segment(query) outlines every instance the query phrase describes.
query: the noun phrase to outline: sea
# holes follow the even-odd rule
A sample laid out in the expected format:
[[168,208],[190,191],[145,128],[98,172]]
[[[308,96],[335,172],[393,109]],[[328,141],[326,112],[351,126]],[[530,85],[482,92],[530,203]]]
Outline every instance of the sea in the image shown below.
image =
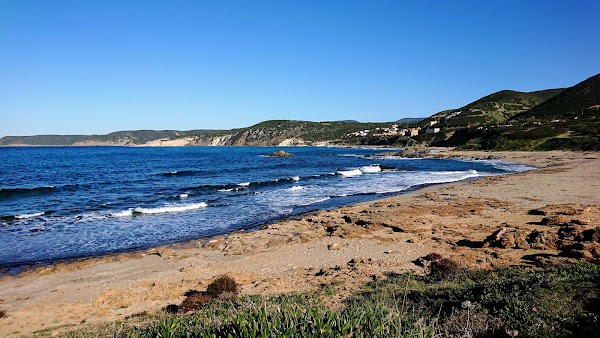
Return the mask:
[[[26,265],[43,264],[78,258],[135,250],[244,230],[249,231],[267,223],[307,213],[395,195],[429,185],[524,171],[532,168],[523,165],[494,161],[419,158],[410,159],[393,156],[376,156],[384,150],[334,147],[76,147],[0,147],[0,269],[5,271]],[[280,149],[293,153],[294,157],[278,158],[264,156]]]

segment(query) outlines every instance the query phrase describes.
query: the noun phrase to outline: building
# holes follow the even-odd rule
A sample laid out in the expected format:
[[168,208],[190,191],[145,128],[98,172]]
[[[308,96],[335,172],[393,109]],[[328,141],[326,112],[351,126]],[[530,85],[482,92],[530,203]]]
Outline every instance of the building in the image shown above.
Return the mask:
[[439,128],[427,128],[426,131],[427,134],[434,134],[440,132],[441,129]]
[[407,136],[411,137],[414,136],[418,136],[420,131],[420,128],[408,128],[404,134],[403,136]]

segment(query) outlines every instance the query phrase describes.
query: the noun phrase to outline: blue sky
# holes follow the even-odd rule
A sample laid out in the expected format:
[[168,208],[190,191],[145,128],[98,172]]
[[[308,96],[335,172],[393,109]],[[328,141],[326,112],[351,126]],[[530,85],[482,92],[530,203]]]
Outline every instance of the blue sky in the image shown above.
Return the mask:
[[441,110],[459,107],[487,94],[504,89],[529,91],[573,85],[600,72],[600,29],[597,23],[600,1],[376,1],[285,1],[126,1],[0,0],[0,135],[67,134],[89,134],[134,129],[225,129],[247,126],[267,119],[390,121],[405,117],[428,116]]

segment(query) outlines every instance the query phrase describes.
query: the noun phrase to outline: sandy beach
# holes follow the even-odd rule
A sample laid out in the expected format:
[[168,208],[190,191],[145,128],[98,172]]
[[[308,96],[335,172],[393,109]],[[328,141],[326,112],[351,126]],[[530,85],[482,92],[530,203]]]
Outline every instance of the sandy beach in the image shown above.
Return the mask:
[[452,257],[473,268],[488,268],[511,265],[540,266],[574,260],[591,260],[600,258],[600,243],[596,240],[600,234],[600,158],[598,153],[566,152],[461,152],[447,151],[437,156],[475,158],[498,158],[506,161],[531,165],[540,169],[511,175],[486,177],[464,182],[432,186],[398,196],[320,212],[263,226],[260,230],[165,246],[143,251],[82,260],[29,270],[18,275],[0,277],[0,310],[6,311],[6,317],[0,319],[0,336],[22,336],[44,329],[50,335],[83,326],[115,321],[144,312],[156,312],[170,304],[180,304],[187,290],[203,290],[217,275],[228,274],[241,283],[243,294],[269,294],[310,291],[333,281],[338,292],[326,301],[332,306],[340,306],[342,299],[370,281],[383,278],[390,273],[425,273],[426,268],[419,264],[418,258],[433,252]]

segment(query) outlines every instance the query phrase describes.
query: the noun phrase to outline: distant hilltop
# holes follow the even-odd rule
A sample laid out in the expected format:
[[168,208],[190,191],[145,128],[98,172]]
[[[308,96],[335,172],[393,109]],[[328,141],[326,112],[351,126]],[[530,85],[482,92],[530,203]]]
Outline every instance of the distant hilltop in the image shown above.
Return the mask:
[[[250,127],[230,130],[201,130],[181,131],[167,130],[161,131],[145,130],[116,132],[105,135],[48,135],[26,136],[8,136],[0,139],[0,145],[5,146],[264,146],[337,145],[378,144],[383,141],[383,136],[398,135],[398,124],[394,122],[380,123],[365,123],[354,121],[339,121],[319,122],[288,120],[272,120],[259,123]],[[410,119],[418,121],[422,119]]]
[[160,131],[150,130],[121,131],[103,135],[60,135],[8,136],[0,139],[0,146],[245,146],[360,145],[403,146],[417,144],[436,146],[453,146],[468,149],[503,150],[542,150],[555,149],[600,150],[600,117],[596,118],[600,109],[600,73],[569,88],[549,89],[531,92],[504,90],[490,94],[462,107],[442,111],[426,118],[404,118],[393,122],[365,123],[352,120],[321,122],[286,120],[265,121],[249,127],[229,130],[192,130],[186,131],[164,130]]

